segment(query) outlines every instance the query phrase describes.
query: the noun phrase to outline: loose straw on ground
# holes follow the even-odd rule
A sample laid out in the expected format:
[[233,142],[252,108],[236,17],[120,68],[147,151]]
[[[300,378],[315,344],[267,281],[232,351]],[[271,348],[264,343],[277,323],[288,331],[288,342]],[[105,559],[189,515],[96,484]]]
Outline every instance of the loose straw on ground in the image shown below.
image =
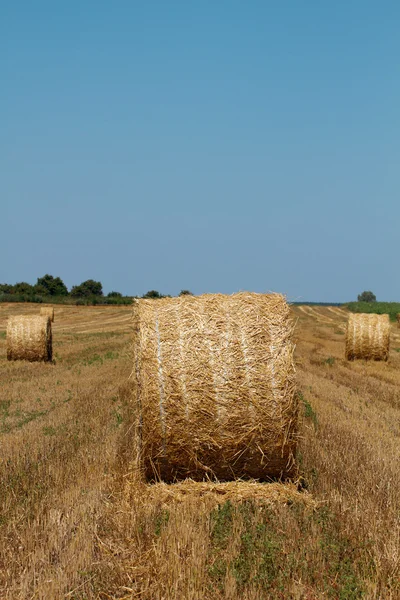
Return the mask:
[[169,485],[163,482],[157,483],[142,490],[148,500],[156,501],[165,506],[175,503],[182,503],[187,500],[202,499],[215,505],[222,504],[227,501],[238,502],[243,502],[247,500],[260,501],[270,504],[281,503],[290,504],[296,502],[300,502],[314,508],[318,505],[312,495],[305,491],[300,492],[295,483],[260,483],[256,481],[244,481],[240,480],[222,483],[198,482],[191,480]]

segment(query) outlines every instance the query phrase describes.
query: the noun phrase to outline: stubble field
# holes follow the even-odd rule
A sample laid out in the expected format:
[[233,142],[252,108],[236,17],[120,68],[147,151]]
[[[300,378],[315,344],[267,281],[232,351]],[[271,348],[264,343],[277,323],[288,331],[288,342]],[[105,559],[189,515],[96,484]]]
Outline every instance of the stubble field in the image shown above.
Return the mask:
[[389,363],[346,362],[343,357],[346,313],[339,308],[295,306],[292,313],[296,321],[296,359],[300,399],[299,479],[294,485],[273,484],[260,496],[235,488],[231,496],[198,492],[171,493],[167,486],[149,486],[137,480],[134,473],[133,413],[130,398],[130,307],[56,307],[53,329],[54,365],[6,362],[5,328],[8,315],[38,313],[38,305],[0,305],[0,598],[5,600],[34,599],[172,599],[273,598],[316,599],[400,599],[400,330],[393,324]]

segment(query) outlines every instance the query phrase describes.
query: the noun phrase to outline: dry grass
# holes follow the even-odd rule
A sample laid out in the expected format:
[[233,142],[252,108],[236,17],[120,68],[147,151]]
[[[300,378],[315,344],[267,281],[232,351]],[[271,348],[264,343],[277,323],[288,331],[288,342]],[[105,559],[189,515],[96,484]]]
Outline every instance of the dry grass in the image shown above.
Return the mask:
[[54,322],[54,307],[44,306],[43,305],[40,309],[40,315],[44,316],[49,317],[52,322]]
[[[118,307],[62,307],[53,329],[56,364],[6,362],[5,319],[13,313],[35,314],[36,306],[0,306],[0,598],[5,600],[46,599],[102,600],[109,599],[287,599],[396,599],[400,597],[400,482],[398,477],[400,420],[400,334],[395,325],[391,326],[392,350],[387,363],[366,361],[346,362],[344,356],[345,311],[315,308],[305,311],[295,308],[297,344],[296,359],[301,392],[302,414],[299,460],[303,479],[289,489],[257,484],[223,486],[207,484],[195,493],[189,488],[199,485],[187,481],[178,488],[161,484],[146,486],[135,477],[132,432],[133,421],[127,382],[133,360],[128,356],[130,308]],[[258,491],[250,494],[248,485],[255,485]]]
[[141,464],[148,480],[162,480],[170,482],[187,478],[228,480],[240,477],[254,477],[265,480],[269,477],[286,477],[293,473],[295,451],[298,437],[298,400],[295,387],[293,327],[289,308],[284,297],[278,294],[254,294],[242,292],[234,295],[210,294],[195,297],[190,295],[160,300],[139,300],[134,302],[134,363],[132,376],[133,398],[137,406]]

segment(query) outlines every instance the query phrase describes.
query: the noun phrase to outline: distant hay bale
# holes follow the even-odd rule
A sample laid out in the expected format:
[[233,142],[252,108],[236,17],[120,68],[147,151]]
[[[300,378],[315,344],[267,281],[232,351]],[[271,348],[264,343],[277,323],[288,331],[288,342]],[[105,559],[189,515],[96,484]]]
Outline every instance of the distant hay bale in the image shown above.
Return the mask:
[[40,310],[40,315],[49,317],[52,322],[54,322],[54,308],[52,307],[41,307]]
[[346,344],[345,355],[347,360],[361,359],[382,360],[387,360],[389,355],[390,331],[390,326],[389,315],[367,314],[362,313],[356,314],[349,314],[346,336]]
[[36,315],[34,316],[16,316],[8,318],[7,329],[7,360],[13,360],[42,361],[52,361],[52,331],[50,318]]
[[283,296],[276,294],[237,293],[231,296],[219,295],[185,296],[155,300],[138,300],[134,302],[133,312],[135,365],[132,375],[138,417],[137,440],[139,465],[147,480],[177,481],[189,477],[195,480],[213,479],[230,480],[240,477],[262,479],[291,476],[295,468],[294,460],[298,435],[297,429],[298,401],[295,386],[293,327],[288,306]]

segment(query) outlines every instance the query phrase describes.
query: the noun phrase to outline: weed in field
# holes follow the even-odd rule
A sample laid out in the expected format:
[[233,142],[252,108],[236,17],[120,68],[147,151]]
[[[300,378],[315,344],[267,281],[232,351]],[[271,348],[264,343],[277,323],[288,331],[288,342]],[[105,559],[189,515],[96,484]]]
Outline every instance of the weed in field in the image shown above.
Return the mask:
[[333,366],[335,363],[335,359],[336,361],[335,357],[329,357],[325,360],[325,364],[327,364],[329,366]]
[[9,409],[11,402],[10,400],[0,400],[0,417],[3,417],[8,416],[9,412]]
[[156,515],[154,525],[154,531],[156,536],[160,536],[162,531],[168,524],[170,514],[168,510],[164,509],[163,509]]
[[89,366],[94,364],[98,364],[102,365],[103,363],[103,359],[99,354],[95,354],[89,358],[85,360],[84,360],[82,364],[85,366]]
[[118,408],[120,409],[114,410],[112,411],[112,415],[114,416],[116,423],[115,421],[115,426],[118,427],[123,423],[123,415],[121,411],[121,407]]
[[302,400],[304,407],[304,414],[305,418],[310,419],[313,423],[315,428],[316,427],[318,426],[318,422],[317,415],[310,403],[306,400],[301,392],[299,392],[299,398],[301,402]]

